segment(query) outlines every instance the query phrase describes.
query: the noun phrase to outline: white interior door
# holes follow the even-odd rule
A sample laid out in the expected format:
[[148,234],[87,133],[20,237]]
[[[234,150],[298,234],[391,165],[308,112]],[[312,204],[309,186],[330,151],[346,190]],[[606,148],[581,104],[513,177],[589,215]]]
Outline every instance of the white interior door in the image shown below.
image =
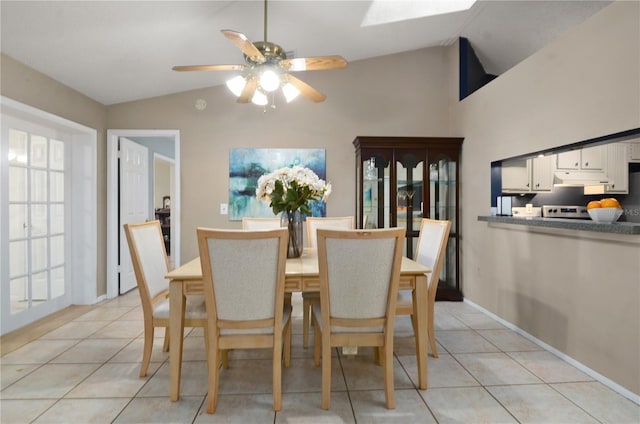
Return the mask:
[[141,222],[149,219],[149,173],[148,152],[147,148],[121,136],[119,142],[120,159],[119,172],[119,246],[119,255],[120,273],[119,294],[122,294],[136,287],[136,282],[129,251],[123,228],[123,224]]

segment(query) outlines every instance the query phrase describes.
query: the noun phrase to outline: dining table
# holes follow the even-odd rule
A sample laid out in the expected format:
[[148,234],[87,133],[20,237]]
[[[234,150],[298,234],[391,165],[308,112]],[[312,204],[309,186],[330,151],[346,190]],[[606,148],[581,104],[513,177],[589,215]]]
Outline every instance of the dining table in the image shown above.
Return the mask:
[[[169,351],[170,401],[177,401],[180,396],[180,388],[182,357],[184,333],[184,316],[186,297],[188,293],[202,293],[202,272],[200,259],[198,256],[166,274],[165,278],[169,279],[169,295],[170,309],[169,324],[170,344]],[[419,389],[427,389],[428,363],[428,283],[427,276],[431,269],[407,257],[402,257],[399,289],[412,291],[415,322],[418,376]],[[319,292],[320,284],[317,248],[305,248],[301,256],[297,258],[287,258],[285,273],[285,292]]]

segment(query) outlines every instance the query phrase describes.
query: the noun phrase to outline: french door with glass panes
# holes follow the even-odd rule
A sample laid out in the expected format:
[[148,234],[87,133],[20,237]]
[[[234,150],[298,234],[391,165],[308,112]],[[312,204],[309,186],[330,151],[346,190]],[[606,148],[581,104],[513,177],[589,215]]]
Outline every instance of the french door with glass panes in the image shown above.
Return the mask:
[[65,170],[65,140],[60,134],[15,120],[8,127],[2,129],[2,144],[4,166],[3,176],[6,180],[3,189],[7,207],[1,211],[9,222],[3,234],[2,248],[9,255],[3,254],[2,286],[4,319],[8,308],[9,319],[27,323],[68,305],[70,300],[67,272],[67,241],[69,229],[65,221],[68,179]]

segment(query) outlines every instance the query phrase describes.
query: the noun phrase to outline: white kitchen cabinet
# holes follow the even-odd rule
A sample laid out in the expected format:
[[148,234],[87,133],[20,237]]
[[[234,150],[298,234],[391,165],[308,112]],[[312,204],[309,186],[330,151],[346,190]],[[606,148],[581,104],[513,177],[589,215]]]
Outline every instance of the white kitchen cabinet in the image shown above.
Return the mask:
[[502,193],[508,193],[548,192],[552,190],[553,177],[552,168],[555,156],[545,156],[531,159],[519,159],[504,161],[502,164]]
[[626,144],[628,144],[628,158],[629,162],[633,162],[636,163],[640,162],[640,141],[634,141]]
[[559,153],[557,156],[557,168],[567,170],[603,170],[606,162],[606,146],[596,146]]
[[531,190],[535,192],[547,192],[552,191],[553,185],[553,162],[556,156],[540,156],[532,159],[531,187]]
[[524,159],[512,159],[514,160],[502,161],[502,193],[518,193],[529,192],[531,187],[531,164],[530,160]]
[[609,180],[608,184],[605,185],[605,193],[614,193],[627,194],[629,191],[629,170],[628,161],[629,154],[628,152],[630,145],[626,143],[614,143],[606,145],[607,153],[607,176]]

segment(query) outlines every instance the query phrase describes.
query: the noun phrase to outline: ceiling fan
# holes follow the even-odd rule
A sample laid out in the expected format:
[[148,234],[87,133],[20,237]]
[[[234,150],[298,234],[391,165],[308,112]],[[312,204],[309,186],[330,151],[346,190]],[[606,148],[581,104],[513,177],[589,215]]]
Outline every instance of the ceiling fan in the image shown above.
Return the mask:
[[173,71],[239,71],[243,73],[227,81],[227,86],[238,98],[237,103],[252,103],[263,106],[269,103],[268,96],[280,88],[287,102],[293,101],[299,94],[314,102],[321,102],[327,99],[325,95],[308,84],[291,74],[292,72],[339,69],[346,68],[347,62],[340,55],[303,58],[288,58],[284,50],[278,45],[267,41],[267,0],[264,0],[264,41],[253,43],[242,33],[231,30],[222,30],[223,34],[243,52],[246,64],[224,65],[205,65],[173,66]]

